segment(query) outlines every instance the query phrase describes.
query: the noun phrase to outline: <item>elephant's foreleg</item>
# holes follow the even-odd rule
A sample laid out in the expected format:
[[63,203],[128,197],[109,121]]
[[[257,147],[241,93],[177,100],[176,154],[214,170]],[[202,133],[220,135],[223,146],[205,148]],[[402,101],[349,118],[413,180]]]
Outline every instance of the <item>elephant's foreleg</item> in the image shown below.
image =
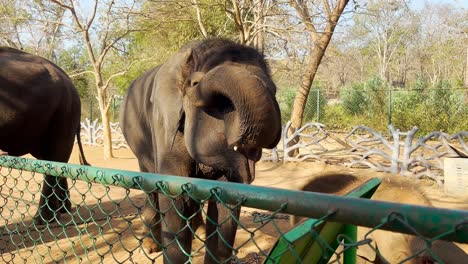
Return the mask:
[[[240,208],[230,209],[221,203],[217,204],[215,200],[210,200],[208,206],[208,211],[206,225],[206,242],[207,252],[205,255],[205,263],[225,263],[232,255],[237,226],[234,217],[239,219],[240,213]],[[212,221],[208,220],[209,217]],[[228,263],[230,263],[229,259]]]
[[60,219],[59,213],[65,213],[71,211],[71,203],[69,197],[69,193],[67,179],[60,177],[56,177],[49,175],[44,175],[44,179],[39,203],[39,207],[34,219],[35,224],[44,224],[47,222],[52,222]]
[[59,213],[71,213],[71,206],[70,195],[67,178],[60,177],[58,180],[59,184],[58,183],[57,193]]
[[188,260],[191,253],[192,239],[193,235],[188,225],[188,221],[184,219],[191,215],[191,209],[185,197],[170,198],[162,195],[159,198],[160,209],[162,214],[161,233],[164,250],[163,252],[164,256],[164,263],[186,263]]
[[143,222],[145,226],[145,230],[148,235],[143,241],[143,247],[150,253],[161,251],[162,247],[161,246],[162,241],[161,238],[161,220],[159,208],[158,197],[158,193],[152,193],[147,195],[148,199],[143,210]]

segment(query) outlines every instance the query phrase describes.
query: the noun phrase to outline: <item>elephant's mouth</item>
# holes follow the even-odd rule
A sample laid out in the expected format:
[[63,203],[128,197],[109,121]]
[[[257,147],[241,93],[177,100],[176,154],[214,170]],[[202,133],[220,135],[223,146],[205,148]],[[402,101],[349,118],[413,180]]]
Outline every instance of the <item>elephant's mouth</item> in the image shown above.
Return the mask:
[[256,175],[255,168],[256,162],[261,158],[261,148],[244,145],[237,145],[227,149],[223,153],[207,156],[198,156],[198,168],[202,174],[202,175],[197,176],[209,179],[251,184],[250,183],[254,181]]
[[219,175],[214,179],[218,180],[236,182],[245,183],[249,184],[253,182],[255,178],[255,161],[248,159],[247,159],[244,164],[243,164],[237,168],[229,168],[225,170]]
[[255,177],[255,165],[258,160],[260,160],[262,152],[262,149],[255,146],[256,145],[243,144],[233,146],[233,150],[239,153],[243,156],[244,160],[238,170],[239,175],[244,183],[248,183],[249,184],[254,181]]

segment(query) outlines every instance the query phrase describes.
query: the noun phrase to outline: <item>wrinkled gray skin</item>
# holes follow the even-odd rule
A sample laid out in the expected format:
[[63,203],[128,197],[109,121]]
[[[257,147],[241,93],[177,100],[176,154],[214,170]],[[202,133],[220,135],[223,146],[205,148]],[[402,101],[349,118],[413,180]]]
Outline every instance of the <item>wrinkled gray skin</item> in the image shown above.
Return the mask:
[[[28,153],[39,159],[62,162],[67,162],[72,152],[75,134],[77,135],[80,151],[80,159],[86,163],[79,138],[81,109],[80,100],[77,91],[69,78],[62,69],[44,58],[26,53],[12,48],[0,47],[0,149],[13,156],[20,156]],[[59,219],[60,215],[54,212],[65,213],[71,209],[66,178],[61,178],[45,175],[38,210],[35,216],[35,224],[41,224]],[[45,197],[49,197],[47,203]]]
[[[121,127],[128,144],[137,157],[142,171],[146,172],[221,180],[250,184],[255,176],[255,162],[261,158],[261,148],[273,148],[278,142],[281,134],[280,111],[275,99],[276,87],[272,81],[263,58],[256,50],[235,44],[229,41],[218,39],[188,44],[162,65],[147,72],[133,82],[121,107]],[[175,237],[174,231],[184,230],[178,234],[177,238],[186,252],[191,252],[192,232],[185,227],[186,223],[174,210],[172,201],[163,195],[153,194],[151,198],[155,208],[147,203],[143,215],[146,225],[154,226],[148,230],[151,234],[144,242],[145,251],[153,252],[160,249],[151,236],[166,247],[165,263],[185,263],[187,259],[176,243],[170,243]],[[232,251],[223,239],[232,247],[234,243],[237,225],[230,216],[230,210],[210,200],[207,215],[216,222],[220,223],[230,218],[218,228],[223,240],[217,234],[212,234],[217,228],[208,221],[206,225],[207,250],[211,251],[218,261],[223,261],[232,256]],[[178,197],[173,204],[186,216],[192,216],[198,206],[187,198]],[[158,210],[165,212],[162,224],[155,224],[160,222]],[[206,253],[205,263],[216,262]],[[191,224],[196,226],[200,218],[198,213]],[[240,212],[239,208],[232,213],[238,217]]]

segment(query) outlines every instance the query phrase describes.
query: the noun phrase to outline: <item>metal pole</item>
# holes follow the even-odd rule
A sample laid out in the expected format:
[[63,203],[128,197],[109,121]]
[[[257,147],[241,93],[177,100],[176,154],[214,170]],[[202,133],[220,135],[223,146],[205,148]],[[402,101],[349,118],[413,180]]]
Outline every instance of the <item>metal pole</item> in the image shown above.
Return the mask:
[[[148,193],[163,190],[166,195],[179,195],[184,191],[190,190],[190,198],[204,200],[210,198],[215,193],[222,203],[231,204],[237,204],[241,201],[243,206],[272,211],[277,211],[281,209],[281,213],[319,219],[333,211],[335,212],[326,220],[374,228],[378,226],[381,229],[414,235],[420,235],[430,238],[439,237],[443,240],[468,243],[468,210],[455,210],[386,202],[366,199],[339,196],[312,192],[305,192],[235,183],[166,175],[103,168],[6,156],[0,156],[0,166],[46,174],[99,183],[106,186],[110,185],[142,190]],[[159,188],[163,184],[163,189]]]
[[316,104],[317,104],[316,108],[317,122],[318,123],[321,121],[319,120],[320,114],[320,91],[321,90],[317,89],[317,97],[316,102],[317,100]]
[[389,91],[389,100],[388,105],[389,103],[388,110],[388,125],[392,124],[392,91],[391,89],[387,90]]
[[[357,258],[357,247],[352,247],[348,248],[344,251],[343,262],[345,264],[356,264]],[[352,241],[344,241],[346,245],[347,244],[356,243],[357,239],[357,226],[349,225],[344,225],[344,231],[343,233]]]
[[115,97],[112,97],[113,102],[111,103],[113,104],[112,111],[112,121],[115,122]]
[[90,122],[93,122],[93,99],[91,96],[90,101]]

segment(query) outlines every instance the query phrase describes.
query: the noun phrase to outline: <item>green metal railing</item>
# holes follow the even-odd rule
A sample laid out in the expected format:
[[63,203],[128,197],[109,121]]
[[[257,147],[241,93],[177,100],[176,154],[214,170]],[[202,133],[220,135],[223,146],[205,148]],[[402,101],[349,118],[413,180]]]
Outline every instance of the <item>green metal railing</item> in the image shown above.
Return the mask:
[[[433,242],[441,240],[468,243],[468,211],[452,210],[401,204],[307,192],[295,191],[224,182],[119,170],[2,156],[0,160],[0,173],[3,177],[0,187],[0,248],[1,260],[12,263],[33,261],[38,263],[55,262],[110,262],[117,263],[159,261],[164,257],[161,253],[148,254],[140,250],[145,237],[141,214],[144,204],[150,193],[157,192],[172,198],[183,196],[189,197],[200,205],[199,210],[205,217],[207,200],[214,199],[232,210],[242,206],[237,236],[232,261],[239,263],[258,263],[265,260],[274,241],[285,233],[289,227],[286,221],[288,214],[369,227],[370,231],[362,240],[349,242],[346,247],[355,247],[370,243],[369,234],[378,230],[388,230],[413,235],[424,241],[425,247],[407,258],[411,259],[425,253],[439,260],[431,249]],[[56,222],[39,225],[32,221],[37,209],[43,173],[70,179],[70,198],[73,209],[55,217]],[[202,261],[205,249],[203,236],[196,235],[189,259],[196,263]],[[339,262],[344,251],[337,250],[335,261]]]

